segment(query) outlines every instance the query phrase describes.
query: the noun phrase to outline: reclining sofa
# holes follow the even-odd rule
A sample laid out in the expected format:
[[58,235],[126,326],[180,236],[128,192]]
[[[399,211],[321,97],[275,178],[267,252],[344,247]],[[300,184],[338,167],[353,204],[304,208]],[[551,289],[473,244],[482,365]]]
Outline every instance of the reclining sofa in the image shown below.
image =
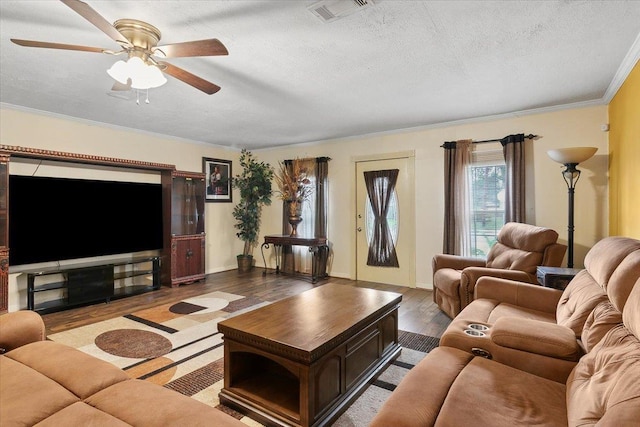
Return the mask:
[[[369,427],[466,426],[590,426],[628,426],[640,424],[640,241],[621,237],[605,238],[593,247],[585,260],[586,269],[572,280],[564,292],[524,283],[489,277],[478,280],[475,300],[459,314],[442,336],[440,346],[432,351],[407,374],[375,417]],[[485,335],[461,334],[460,329],[480,332]],[[487,353],[472,351],[480,348]]]
[[243,423],[219,410],[156,384],[131,378],[123,371],[115,366],[73,348],[54,342],[45,340],[45,329],[42,319],[37,313],[29,311],[19,311],[0,316],[0,360],[0,425],[5,426],[123,426],[198,426],[247,427]]

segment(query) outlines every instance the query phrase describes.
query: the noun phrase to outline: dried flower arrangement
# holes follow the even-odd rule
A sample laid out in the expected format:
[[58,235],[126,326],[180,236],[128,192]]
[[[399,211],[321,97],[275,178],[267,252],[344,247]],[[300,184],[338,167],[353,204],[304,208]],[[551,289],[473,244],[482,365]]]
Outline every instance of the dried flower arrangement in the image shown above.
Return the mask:
[[289,216],[296,216],[299,212],[303,201],[308,200],[313,190],[309,177],[312,172],[314,164],[313,162],[301,159],[294,159],[289,166],[284,162],[279,162],[279,170],[275,175],[275,179],[278,189],[277,194],[281,200],[289,202]]

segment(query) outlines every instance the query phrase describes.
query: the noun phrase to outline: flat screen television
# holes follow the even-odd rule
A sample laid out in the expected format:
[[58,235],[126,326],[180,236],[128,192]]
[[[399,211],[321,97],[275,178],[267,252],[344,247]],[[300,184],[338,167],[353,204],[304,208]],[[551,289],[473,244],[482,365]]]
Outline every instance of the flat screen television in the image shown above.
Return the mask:
[[14,266],[38,263],[158,250],[163,247],[162,189],[160,184],[10,175],[9,184],[9,265]]

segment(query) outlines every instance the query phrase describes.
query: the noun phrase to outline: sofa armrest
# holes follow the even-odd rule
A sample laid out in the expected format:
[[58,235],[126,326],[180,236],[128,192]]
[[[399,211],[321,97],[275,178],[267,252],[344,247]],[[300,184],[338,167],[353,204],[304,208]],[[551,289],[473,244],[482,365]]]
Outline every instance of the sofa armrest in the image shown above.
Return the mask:
[[475,299],[491,299],[510,304],[555,315],[558,304],[562,295],[562,291],[533,284],[486,276],[484,276],[478,279],[474,291]]
[[577,361],[582,354],[581,348],[572,330],[560,325],[523,318],[513,317],[500,317],[493,326],[491,333],[491,339],[493,343],[499,346],[559,359],[571,361]]
[[458,270],[461,270],[467,267],[475,266],[482,267],[486,266],[486,260],[481,258],[464,257],[455,255],[443,254],[436,254],[433,258],[432,262],[433,272],[443,268],[450,268]]
[[41,317],[38,313],[31,311],[18,311],[4,314],[0,316],[0,354],[4,353],[29,343],[46,340],[46,331],[44,323]]
[[499,269],[493,268],[472,266],[462,269],[460,284],[462,291],[462,295],[466,296],[465,306],[469,304],[474,298],[474,291],[477,281],[482,277],[488,276],[522,282],[527,282],[531,283],[532,279],[528,273],[521,271],[515,270]]

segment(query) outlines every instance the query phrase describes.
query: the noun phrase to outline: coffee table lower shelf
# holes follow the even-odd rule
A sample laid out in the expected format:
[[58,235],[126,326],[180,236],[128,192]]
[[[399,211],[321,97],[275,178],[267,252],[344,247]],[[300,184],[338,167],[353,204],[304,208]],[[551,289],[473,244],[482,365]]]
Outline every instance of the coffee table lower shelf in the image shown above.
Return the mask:
[[[232,386],[223,388],[218,396],[221,403],[268,426],[309,426],[318,427],[327,425],[335,420],[363,393],[366,388],[401,352],[399,344],[395,343],[386,349],[383,357],[377,359],[363,371],[359,378],[345,390],[337,393],[327,402],[321,403],[328,397],[314,396],[314,391],[309,389],[309,379],[304,376],[310,371],[299,365],[302,376],[300,380],[286,369],[276,363],[252,363],[248,361],[243,370],[248,374],[246,378],[235,382]],[[344,361],[338,362],[334,355],[335,364],[329,360],[329,366],[321,363],[320,381],[329,383],[337,388],[345,388],[340,386],[344,380],[337,365],[344,366]],[[317,402],[320,398],[320,407],[308,408],[301,404],[301,399]],[[307,418],[318,413],[315,423],[311,423]],[[260,369],[267,369],[260,373],[256,373]]]

